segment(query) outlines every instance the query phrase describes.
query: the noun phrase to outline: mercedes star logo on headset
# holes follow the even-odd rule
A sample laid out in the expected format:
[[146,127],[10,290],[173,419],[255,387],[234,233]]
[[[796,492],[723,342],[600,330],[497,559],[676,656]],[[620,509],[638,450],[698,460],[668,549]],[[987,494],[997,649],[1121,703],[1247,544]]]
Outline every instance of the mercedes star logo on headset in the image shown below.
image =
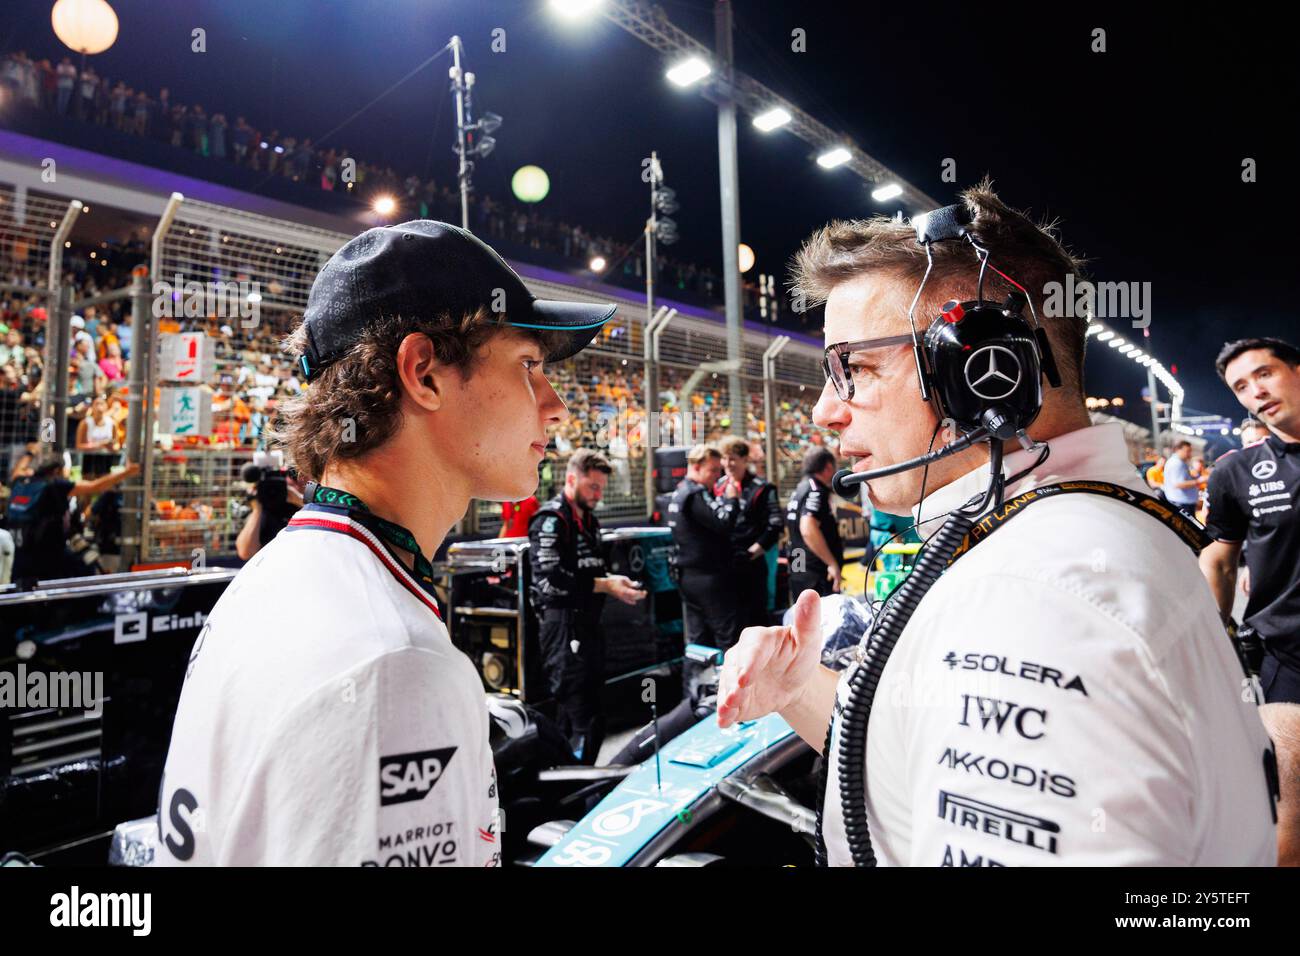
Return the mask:
[[[997,345],[989,345],[975,351],[966,362],[964,372],[967,384],[974,394],[986,400],[1000,400],[1012,394],[1020,382],[1021,366],[1018,358],[1010,349]],[[1014,368],[1014,377],[1007,373]]]

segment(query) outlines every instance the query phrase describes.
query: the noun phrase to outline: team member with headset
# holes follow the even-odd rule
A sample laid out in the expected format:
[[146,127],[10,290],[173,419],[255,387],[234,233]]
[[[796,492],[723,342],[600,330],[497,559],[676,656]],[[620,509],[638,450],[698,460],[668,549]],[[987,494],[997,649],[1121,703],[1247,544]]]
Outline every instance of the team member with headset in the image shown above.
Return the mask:
[[740,615],[738,627],[767,623],[767,551],[778,543],[784,525],[776,486],[753,472],[750,465],[751,447],[749,442],[738,437],[730,437],[720,443],[724,473],[714,485],[714,495],[725,497],[727,482],[734,482],[738,489],[736,521],[731,531],[731,565],[740,594]]
[[543,374],[542,365],[581,351],[614,311],[612,306],[536,300],[502,258],[468,232],[444,223],[423,220],[368,230],[338,249],[312,284],[303,321],[285,343],[311,387],[282,410],[280,434],[299,473],[311,479],[304,491],[305,505],[276,537],[246,564],[216,604],[195,645],[187,668],[160,790],[158,862],[169,865],[495,865],[501,860],[496,785],[483,686],[471,662],[452,645],[433,595],[432,553],[474,499],[517,500],[533,494],[549,428],[565,420],[566,408]]
[[1240,402],[1257,420],[1263,436],[1249,436],[1243,426],[1243,449],[1219,458],[1209,478],[1207,532],[1214,540],[1201,554],[1201,566],[1226,621],[1231,618],[1239,560],[1244,547],[1249,577],[1249,595],[1242,621],[1262,639],[1261,687],[1265,701],[1260,712],[1277,745],[1281,787],[1279,810],[1279,860],[1288,865],[1300,865],[1300,347],[1276,338],[1252,338],[1226,343],[1216,361],[1218,374]]
[[857,662],[840,675],[820,665],[819,597],[804,591],[790,627],[749,628],[726,656],[719,689],[719,723],[726,727],[776,710],[827,760],[820,854],[827,863],[868,865],[1274,864],[1276,762],[1254,701],[1240,693],[1242,670],[1199,575],[1194,548],[1204,536],[1174,509],[1143,496],[1118,425],[1091,426],[1081,385],[1086,323],[1070,317],[1040,320],[1046,283],[1062,281],[1079,266],[1052,234],[1005,206],[986,184],[962,193],[962,202],[907,223],[886,219],[832,223],[807,241],[796,259],[795,290],[826,304],[826,383],[813,421],[836,432],[856,474],[835,481],[848,492],[865,476],[872,505],[894,515],[912,511],[927,545],[910,575],[877,615]]
[[789,589],[792,598],[811,588],[823,596],[840,591],[843,559],[843,546],[831,501],[832,496],[831,481],[835,471],[835,457],[828,449],[818,448],[807,452],[803,462],[803,476],[790,498],[785,519],[790,541],[789,560]]
[[625,576],[608,574],[596,508],[603,495],[612,467],[605,455],[590,449],[575,450],[568,462],[562,491],[539,507],[529,525],[532,606],[539,618],[539,637],[548,691],[556,701],[559,724],[579,762],[594,765],[606,732],[601,696],[604,683],[604,636],[599,622],[606,594],[631,605],[645,598],[645,592]]
[[697,643],[725,649],[734,643],[741,629],[741,596],[731,567],[731,536],[738,514],[739,488],[731,478],[726,479],[724,495],[716,498],[712,490],[722,476],[722,454],[714,445],[698,444],[687,453],[687,473],[674,492],[668,507],[668,522],[676,547],[674,566],[678,575],[686,643]]

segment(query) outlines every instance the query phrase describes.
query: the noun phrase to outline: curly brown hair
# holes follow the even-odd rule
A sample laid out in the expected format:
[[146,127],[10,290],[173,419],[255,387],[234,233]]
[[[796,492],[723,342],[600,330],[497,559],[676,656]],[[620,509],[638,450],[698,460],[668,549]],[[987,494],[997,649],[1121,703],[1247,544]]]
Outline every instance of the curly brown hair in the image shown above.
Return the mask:
[[[495,336],[514,330],[503,313],[494,313],[485,307],[457,318],[448,313],[414,319],[386,315],[370,322],[355,345],[344,355],[321,370],[318,377],[299,395],[283,403],[269,430],[270,441],[283,447],[299,474],[317,480],[332,461],[357,459],[385,444],[400,428],[400,385],[397,367],[397,349],[406,336],[415,332],[430,337],[437,360],[453,367],[466,380],[475,372],[482,347]],[[295,357],[305,353],[307,340],[305,324],[301,324],[281,342],[281,350]],[[518,329],[520,333],[535,337],[545,353],[555,333]]]

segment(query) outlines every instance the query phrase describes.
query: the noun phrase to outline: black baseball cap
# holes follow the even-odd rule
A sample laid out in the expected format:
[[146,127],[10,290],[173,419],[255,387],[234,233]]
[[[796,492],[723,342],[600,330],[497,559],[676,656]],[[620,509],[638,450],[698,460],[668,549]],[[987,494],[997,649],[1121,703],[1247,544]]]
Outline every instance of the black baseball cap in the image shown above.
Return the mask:
[[309,381],[327,365],[345,354],[358,340],[368,323],[383,315],[421,316],[450,311],[454,314],[471,313],[481,307],[505,313],[505,325],[560,334],[546,336],[552,344],[544,360],[551,362],[567,358],[584,349],[616,311],[615,304],[536,299],[506,262],[486,244],[463,228],[433,220],[415,220],[397,225],[373,228],[348,241],[325,263],[312,284],[304,317],[308,344],[297,365]]

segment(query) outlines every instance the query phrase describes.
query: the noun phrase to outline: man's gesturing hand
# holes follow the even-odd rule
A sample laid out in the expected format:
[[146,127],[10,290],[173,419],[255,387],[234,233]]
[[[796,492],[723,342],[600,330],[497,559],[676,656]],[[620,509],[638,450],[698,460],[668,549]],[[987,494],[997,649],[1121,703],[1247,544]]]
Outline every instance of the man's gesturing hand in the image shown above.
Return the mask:
[[785,708],[798,698],[818,667],[821,654],[820,597],[814,589],[803,591],[796,603],[792,626],[745,628],[735,646],[726,652],[719,680],[717,713],[719,726],[725,728],[737,722],[753,720]]

